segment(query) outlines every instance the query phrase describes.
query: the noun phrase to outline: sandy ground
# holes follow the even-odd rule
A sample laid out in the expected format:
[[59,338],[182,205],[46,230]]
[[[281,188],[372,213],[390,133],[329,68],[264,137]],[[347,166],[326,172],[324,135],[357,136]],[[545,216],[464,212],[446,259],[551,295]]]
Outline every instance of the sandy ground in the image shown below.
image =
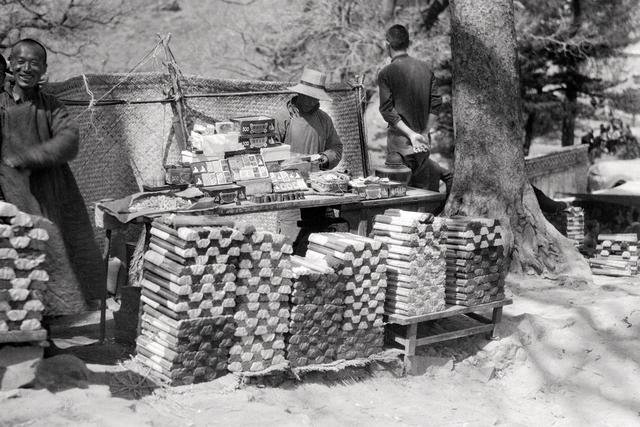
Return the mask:
[[401,377],[398,364],[382,365],[333,378],[310,378],[302,382],[286,381],[278,387],[249,385],[239,386],[237,379],[230,375],[211,383],[173,388],[146,388],[133,373],[123,371],[123,365],[88,365],[92,372],[89,381],[51,385],[55,392],[44,389],[24,389],[0,394],[0,425],[150,425],[154,426],[197,425],[503,425],[602,425],[621,426],[640,425],[640,278],[628,279],[597,277],[594,285],[580,289],[562,288],[542,279],[509,277],[515,304],[506,307],[499,340],[489,342],[480,337],[466,338],[429,347],[424,351],[429,367],[423,376]]

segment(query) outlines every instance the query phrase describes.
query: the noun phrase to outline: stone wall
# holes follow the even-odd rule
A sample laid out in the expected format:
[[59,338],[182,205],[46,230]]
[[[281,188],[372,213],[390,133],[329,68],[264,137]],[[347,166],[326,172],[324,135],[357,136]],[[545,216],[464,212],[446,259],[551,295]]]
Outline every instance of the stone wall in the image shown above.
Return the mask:
[[569,146],[560,148],[556,151],[546,154],[525,158],[525,169],[532,183],[550,197],[562,197],[564,193],[586,192],[587,188],[587,175],[589,164],[587,149],[586,145]]

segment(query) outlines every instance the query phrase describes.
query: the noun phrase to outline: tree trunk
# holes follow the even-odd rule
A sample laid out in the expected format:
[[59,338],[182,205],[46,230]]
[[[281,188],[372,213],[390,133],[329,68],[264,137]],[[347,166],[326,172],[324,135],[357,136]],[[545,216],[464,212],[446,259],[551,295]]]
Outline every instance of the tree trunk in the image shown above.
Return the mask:
[[563,104],[564,110],[564,114],[562,122],[562,129],[561,146],[569,146],[574,145],[575,125],[577,109],[577,91],[573,86],[569,84],[566,90],[566,97]]
[[524,137],[523,130],[522,100],[519,90],[515,32],[512,0],[452,0],[450,5],[452,30],[451,35],[453,84],[453,108],[455,143],[455,172],[452,190],[445,208],[445,215],[465,215],[498,218],[503,226],[503,238],[507,251],[511,256],[511,271],[544,274],[557,278],[583,282],[592,280],[588,266],[571,242],[560,234],[543,216],[525,172],[522,145]]
[[449,0],[432,0],[429,4],[425,9],[421,10],[422,22],[423,29],[428,32],[438,20],[440,14],[445,11],[449,4]]
[[529,154],[530,148],[533,138],[533,134],[534,126],[537,115],[534,109],[528,114],[524,129],[525,134],[524,139],[523,153],[526,157]]
[[394,16],[395,15],[395,11],[397,0],[383,0],[382,3],[382,16],[385,21],[386,22],[390,21]]

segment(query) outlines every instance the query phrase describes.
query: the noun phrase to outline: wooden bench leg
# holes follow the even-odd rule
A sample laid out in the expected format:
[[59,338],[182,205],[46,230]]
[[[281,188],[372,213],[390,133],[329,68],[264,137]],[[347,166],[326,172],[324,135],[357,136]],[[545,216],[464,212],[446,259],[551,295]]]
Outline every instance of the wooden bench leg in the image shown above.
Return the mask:
[[112,234],[111,229],[105,229],[105,239],[106,251],[104,263],[105,263],[105,279],[104,288],[101,292],[100,311],[100,318],[99,333],[100,343],[104,343],[106,336],[106,315],[107,305],[108,283],[108,277],[107,273],[109,268],[109,260],[111,252],[111,240]]
[[496,325],[501,321],[502,317],[503,307],[497,307],[493,309],[491,324],[492,323],[493,327],[490,333],[487,334],[486,338],[489,340],[495,340],[499,339],[495,332]]
[[408,326],[407,330],[405,346],[404,351],[404,373],[412,374],[413,369],[412,364],[415,354],[416,350],[417,330],[418,325],[419,324],[415,323]]

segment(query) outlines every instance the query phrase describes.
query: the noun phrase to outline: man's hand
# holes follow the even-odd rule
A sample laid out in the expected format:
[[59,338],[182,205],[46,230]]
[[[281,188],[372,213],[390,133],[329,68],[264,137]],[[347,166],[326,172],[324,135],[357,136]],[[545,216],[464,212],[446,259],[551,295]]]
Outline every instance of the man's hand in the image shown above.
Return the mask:
[[311,161],[318,164],[323,165],[327,163],[328,163],[328,157],[323,153],[319,153],[321,154],[312,155],[311,157]]
[[15,168],[16,166],[16,162],[11,158],[4,158],[2,161],[2,163],[10,167]]
[[410,137],[410,141],[413,148],[414,152],[418,153],[423,152],[429,153],[431,148],[430,142],[423,135],[414,132]]

